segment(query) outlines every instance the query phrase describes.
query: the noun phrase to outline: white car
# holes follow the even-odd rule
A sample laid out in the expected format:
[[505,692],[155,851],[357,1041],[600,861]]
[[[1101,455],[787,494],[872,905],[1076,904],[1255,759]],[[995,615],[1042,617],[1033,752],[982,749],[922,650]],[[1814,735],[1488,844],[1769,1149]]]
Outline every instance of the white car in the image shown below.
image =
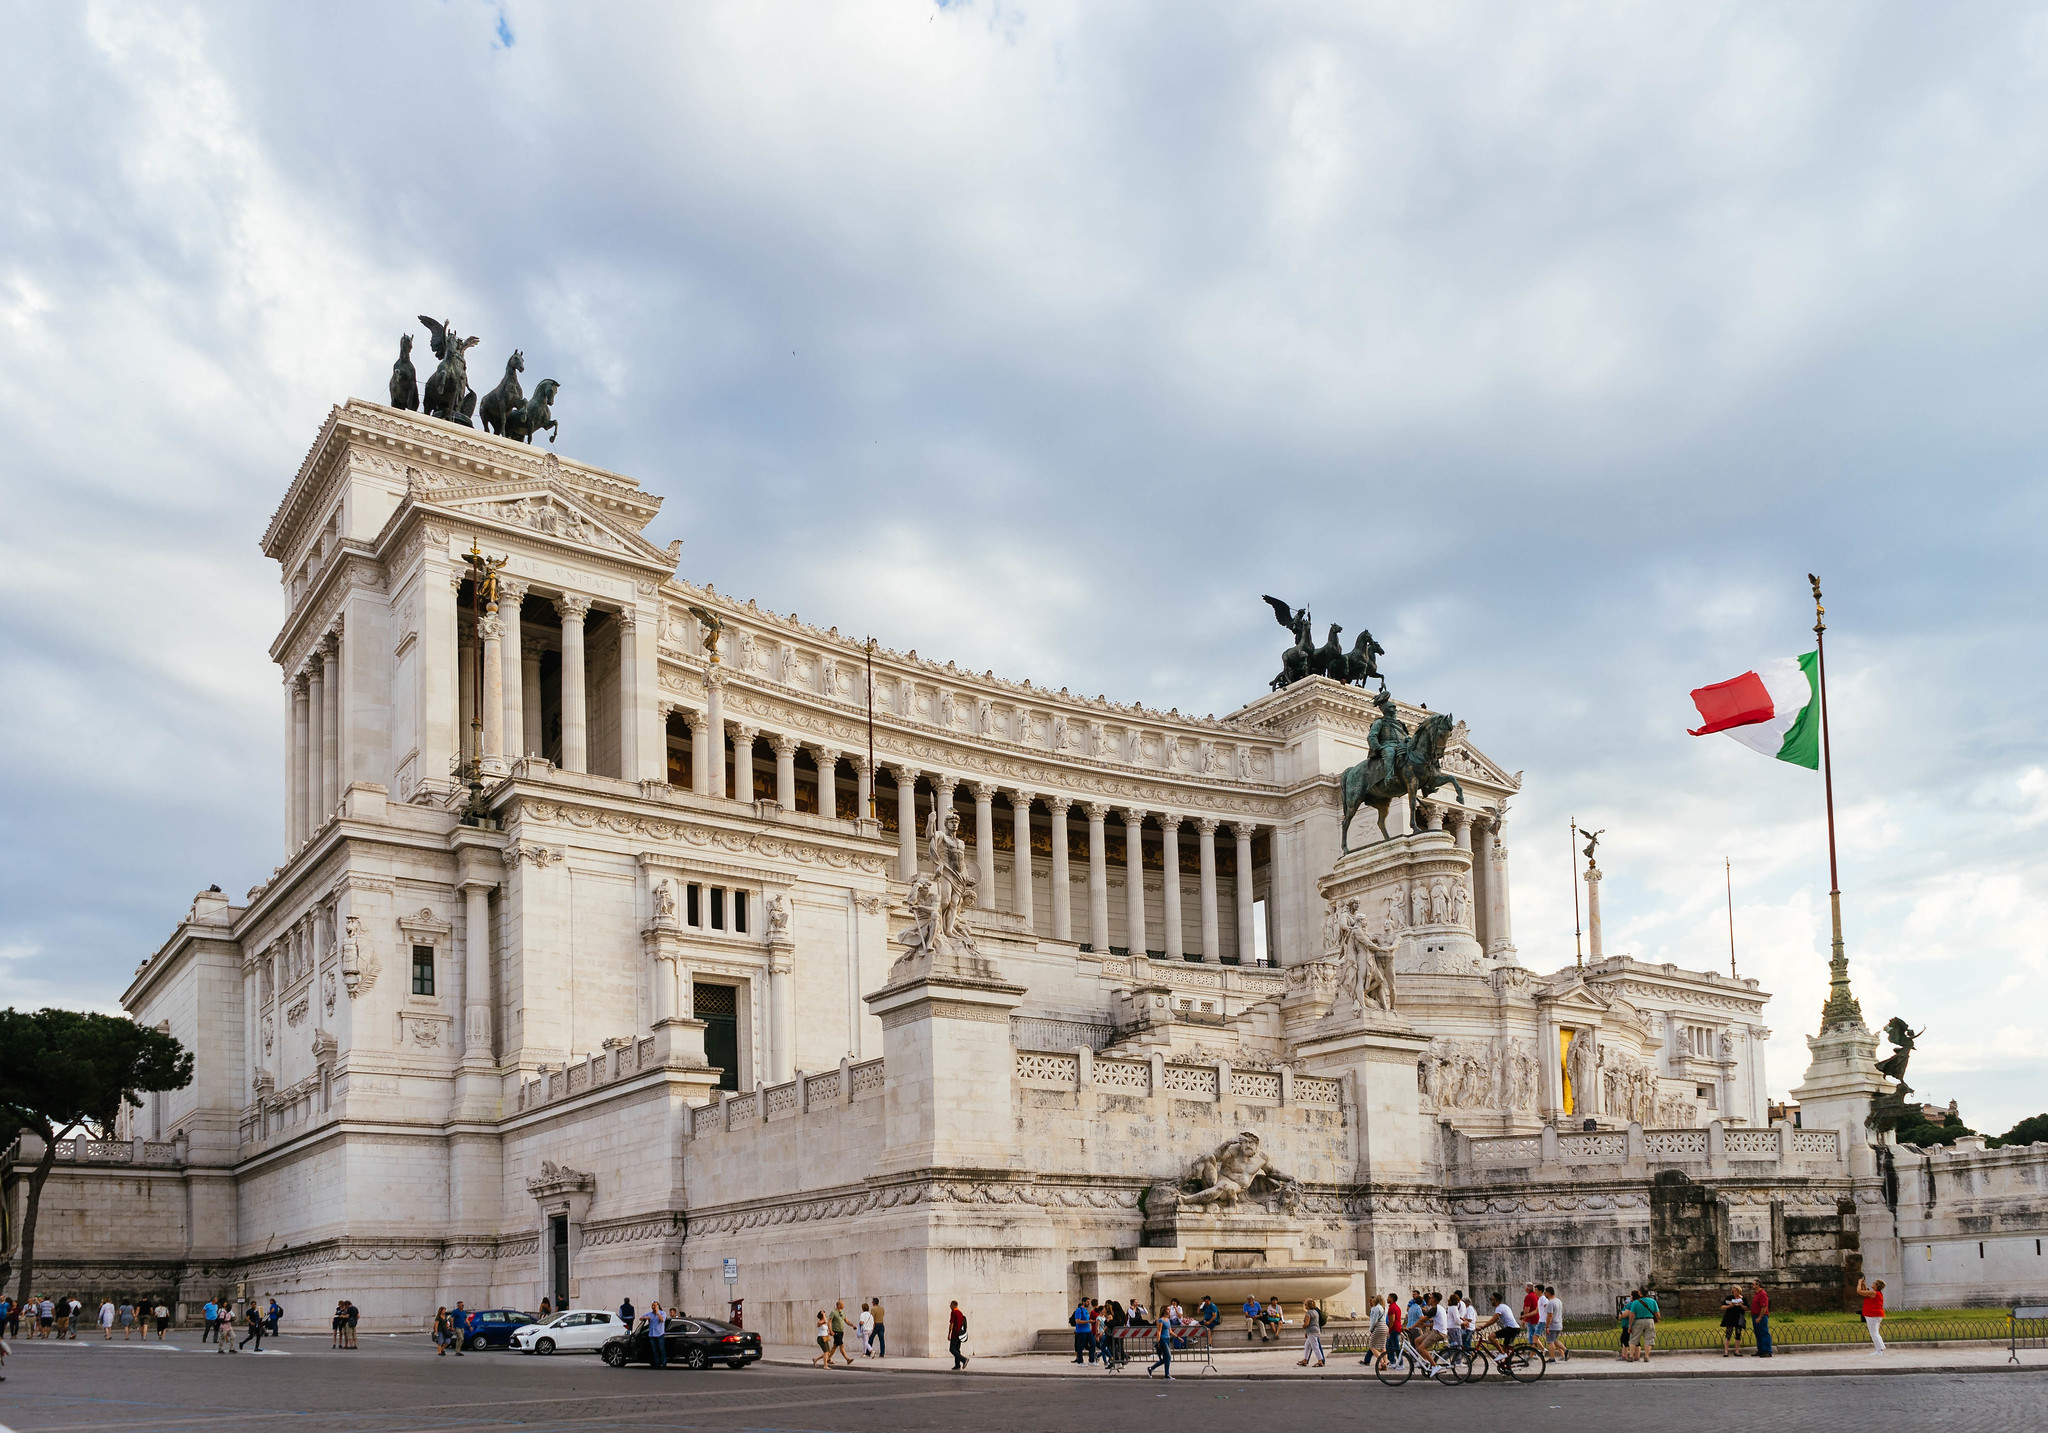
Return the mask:
[[510,1346],[517,1351],[547,1355],[559,1352],[599,1352],[605,1342],[624,1328],[616,1313],[600,1310],[572,1310],[563,1311],[547,1321],[522,1326],[511,1335]]

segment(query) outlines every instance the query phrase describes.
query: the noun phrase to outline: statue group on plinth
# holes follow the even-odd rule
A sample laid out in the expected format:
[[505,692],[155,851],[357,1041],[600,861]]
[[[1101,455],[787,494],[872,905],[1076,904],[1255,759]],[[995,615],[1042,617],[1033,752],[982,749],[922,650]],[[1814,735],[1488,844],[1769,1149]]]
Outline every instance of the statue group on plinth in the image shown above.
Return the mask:
[[1350,996],[1354,1017],[1363,1018],[1368,1011],[1392,1012],[1395,1001],[1394,952],[1398,944],[1399,928],[1390,913],[1377,934],[1355,897],[1341,904],[1332,902],[1326,925],[1326,952],[1336,955],[1339,989]]
[[926,824],[926,849],[933,871],[915,876],[907,899],[914,923],[895,935],[907,952],[891,967],[891,982],[927,961],[933,970],[993,977],[994,965],[976,948],[964,916],[977,903],[978,873],[969,860],[957,813],[935,807]]
[[545,429],[554,443],[559,424],[551,415],[551,404],[561,384],[553,378],[543,380],[528,400],[517,375],[525,370],[522,351],[515,349],[509,357],[500,384],[480,400],[467,379],[467,351],[482,340],[475,336],[461,338],[450,321],[437,321],[423,314],[418,319],[430,331],[433,355],[441,361],[421,392],[411,358],[412,334],[402,334],[399,354],[389,381],[390,406],[473,428],[478,417],[489,432],[531,444],[534,434]]
[[1360,805],[1371,806],[1377,813],[1381,839],[1388,839],[1387,816],[1395,801],[1407,801],[1411,830],[1421,827],[1421,802],[1447,782],[1453,786],[1461,803],[1465,798],[1461,783],[1441,767],[1456,722],[1449,713],[1429,713],[1410,732],[1400,717],[1395,703],[1383,687],[1373,700],[1380,711],[1368,731],[1368,758],[1342,773],[1341,850],[1348,852],[1348,828]]
[[1330,624],[1326,641],[1318,646],[1313,637],[1313,622],[1308,608],[1295,609],[1279,598],[1264,596],[1280,624],[1292,634],[1295,642],[1283,652],[1281,672],[1270,681],[1271,689],[1278,690],[1312,676],[1323,676],[1346,684],[1364,686],[1374,679],[1384,683],[1375,659],[1386,652],[1369,630],[1362,630],[1348,653],[1338,641],[1344,629],[1340,624]]
[[1256,1132],[1242,1131],[1211,1154],[1196,1160],[1179,1182],[1157,1184],[1146,1194],[1146,1217],[1153,1220],[1176,1208],[1223,1214],[1242,1212],[1248,1203],[1258,1203],[1266,1213],[1298,1214],[1303,1192],[1301,1181],[1280,1171],[1266,1153]]

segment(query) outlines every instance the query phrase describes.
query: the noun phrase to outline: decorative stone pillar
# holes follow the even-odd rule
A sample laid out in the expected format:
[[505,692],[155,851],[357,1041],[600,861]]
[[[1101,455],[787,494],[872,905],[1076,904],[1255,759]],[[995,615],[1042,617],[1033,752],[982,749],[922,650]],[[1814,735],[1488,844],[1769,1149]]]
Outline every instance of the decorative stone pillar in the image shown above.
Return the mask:
[[1599,885],[1603,873],[1590,861],[1588,867],[1582,875],[1587,887],[1588,915],[1587,921],[1588,941],[1588,959],[1596,963],[1603,958],[1601,913],[1599,897]]
[[467,611],[458,605],[454,612],[458,629],[456,646],[458,677],[458,719],[455,744],[456,768],[458,772],[465,770],[478,754],[477,722],[479,718],[478,663],[475,629]]
[[874,804],[874,765],[864,753],[851,758],[855,769],[857,787],[855,816],[857,820],[879,819]]
[[1071,891],[1069,861],[1068,813],[1071,803],[1068,797],[1050,794],[1046,799],[1049,811],[1051,856],[1049,878],[1049,893],[1052,907],[1053,939],[1063,942],[1072,942]]
[[978,869],[977,908],[992,910],[996,908],[994,831],[992,803],[996,788],[991,783],[973,782],[970,787],[974,799],[976,834],[976,853]]
[[1200,834],[1200,880],[1202,957],[1206,962],[1220,959],[1219,923],[1215,834],[1220,823],[1212,817],[1198,819],[1198,830]]
[[731,725],[733,762],[732,783],[733,799],[742,803],[754,802],[754,767],[755,745],[759,735],[759,728],[750,725],[735,723]]
[[1088,881],[1090,946],[1095,954],[1107,955],[1109,946],[1109,929],[1106,872],[1106,841],[1104,824],[1109,808],[1104,803],[1084,803],[1084,812],[1088,821],[1089,861]]
[[897,792],[899,837],[899,878],[909,882],[917,875],[918,851],[915,788],[920,773],[913,766],[895,765],[890,768],[895,779]]
[[1013,812],[1013,908],[1023,919],[1027,928],[1035,931],[1033,900],[1033,858],[1031,835],[1030,813],[1034,795],[1029,790],[1017,790],[1010,793]]
[[519,662],[521,681],[521,755],[540,756],[544,747],[543,706],[540,671],[541,653],[537,646],[522,644]]
[[482,832],[459,827],[456,836],[457,884],[465,899],[462,1056],[464,1082],[458,1092],[458,1105],[463,1107],[463,1117],[473,1117],[478,1101],[495,1101],[499,1093],[487,1077],[494,1065],[493,1044],[494,963],[490,936],[489,895],[502,879],[502,854]]
[[[794,1003],[793,970],[794,945],[790,922],[768,936],[768,1010],[769,1022],[768,1083],[780,1083],[793,1078]],[[767,925],[765,906],[767,893],[764,892],[763,924]]]
[[339,804],[344,787],[340,716],[343,687],[339,636],[330,631],[319,644],[326,676],[323,695],[323,719],[321,737],[324,811],[330,811]]
[[1165,926],[1163,944],[1165,958],[1171,962],[1184,959],[1185,947],[1178,835],[1182,819],[1178,814],[1163,811],[1158,818],[1162,833],[1163,859],[1163,921]]
[[1144,810],[1127,809],[1120,813],[1125,833],[1126,871],[1126,922],[1129,951],[1132,956],[1142,958],[1148,954],[1147,921],[1142,857]]
[[293,724],[293,746],[290,776],[292,812],[292,822],[287,834],[289,847],[294,850],[309,838],[312,827],[309,779],[309,718],[308,677],[302,672],[291,679],[291,701]]
[[328,805],[324,788],[324,726],[326,709],[324,665],[317,651],[309,661],[307,671],[308,713],[308,745],[306,765],[307,807],[306,834],[308,840],[322,826]]
[[504,772],[505,690],[503,667],[502,620],[497,614],[497,606],[493,602],[478,620],[478,633],[482,646],[483,668],[482,715],[482,761],[485,771],[500,773]]
[[566,595],[555,600],[554,605],[561,619],[562,651],[560,684],[562,769],[582,773],[588,771],[585,639],[585,624],[591,600],[582,596]]
[[1255,828],[1254,823],[1241,821],[1233,823],[1235,841],[1235,865],[1234,888],[1237,923],[1237,954],[1241,965],[1254,964],[1257,949],[1252,854],[1252,839]]
[[777,805],[785,813],[793,813],[797,810],[794,759],[798,744],[794,738],[785,733],[770,733],[769,741],[775,757]]
[[706,705],[702,729],[699,734],[702,756],[695,764],[697,790],[700,795],[722,797],[725,791],[725,737],[722,708],[723,669],[717,662],[715,657],[705,671]]
[[817,797],[818,815],[828,819],[837,819],[836,798],[837,771],[841,754],[835,749],[816,745],[812,750],[817,769]]
[[1447,815],[1454,837],[1454,845],[1456,849],[1469,852],[1472,848],[1471,836],[1473,820],[1473,813],[1463,808],[1452,807],[1448,810]]
[[526,730],[523,638],[521,620],[523,599],[528,589],[525,583],[501,576],[498,580],[502,683],[503,754],[508,762],[525,754],[528,749],[524,740]]
[[1512,941],[1509,896],[1508,851],[1503,839],[1505,811],[1500,811],[1491,818],[1487,841],[1488,955],[1496,960],[1515,964],[1516,948]]
[[[985,975],[938,969],[928,963],[863,999],[882,1024],[886,1078],[881,1147],[877,1152],[876,1173],[888,1174],[914,1170],[1008,1170],[1017,1158],[1016,1120],[1012,1110],[1016,1057],[1006,1037],[1010,1016],[1023,999],[1025,987]],[[1042,1212],[1018,1205],[1020,1213],[1005,1218],[1021,1248],[1047,1247],[1053,1231]]]
[[653,694],[642,691],[639,652],[641,643],[639,614],[630,606],[613,615],[619,629],[619,775],[625,780],[661,779],[660,771],[646,771],[641,756],[642,731],[651,714],[642,710],[642,702]]

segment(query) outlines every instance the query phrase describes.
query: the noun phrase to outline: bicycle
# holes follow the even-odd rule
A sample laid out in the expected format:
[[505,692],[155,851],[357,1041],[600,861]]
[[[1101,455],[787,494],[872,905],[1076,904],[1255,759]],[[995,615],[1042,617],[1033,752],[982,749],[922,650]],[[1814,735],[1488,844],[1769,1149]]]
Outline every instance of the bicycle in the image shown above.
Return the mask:
[[1455,1360],[1455,1355],[1444,1357],[1434,1353],[1424,1354],[1418,1352],[1404,1333],[1397,1344],[1375,1363],[1375,1375],[1382,1384],[1391,1387],[1403,1386],[1418,1369],[1423,1370],[1424,1376],[1444,1386],[1451,1386],[1463,1381],[1463,1374]]
[[1453,1356],[1460,1366],[1462,1382],[1484,1378],[1490,1366],[1516,1382],[1532,1383],[1541,1379],[1547,1371],[1547,1359],[1541,1349],[1519,1341],[1502,1350],[1497,1339],[1488,1339],[1485,1347],[1458,1350]]

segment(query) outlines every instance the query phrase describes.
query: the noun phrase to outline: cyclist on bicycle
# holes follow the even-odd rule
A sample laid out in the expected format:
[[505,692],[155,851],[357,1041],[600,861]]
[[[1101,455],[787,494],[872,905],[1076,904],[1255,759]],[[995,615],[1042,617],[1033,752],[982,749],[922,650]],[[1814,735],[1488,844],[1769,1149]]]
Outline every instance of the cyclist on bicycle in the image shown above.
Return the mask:
[[1420,1323],[1410,1339],[1416,1352],[1427,1364],[1435,1361],[1430,1354],[1430,1349],[1445,1340],[1448,1329],[1448,1315],[1437,1294],[1433,1292],[1426,1296]]
[[1487,1341],[1496,1360],[1506,1355],[1522,1334],[1522,1327],[1513,1310],[1506,1301],[1505,1291],[1495,1291],[1496,1306],[1491,1316],[1477,1325],[1476,1333],[1484,1334],[1490,1329],[1496,1330]]

